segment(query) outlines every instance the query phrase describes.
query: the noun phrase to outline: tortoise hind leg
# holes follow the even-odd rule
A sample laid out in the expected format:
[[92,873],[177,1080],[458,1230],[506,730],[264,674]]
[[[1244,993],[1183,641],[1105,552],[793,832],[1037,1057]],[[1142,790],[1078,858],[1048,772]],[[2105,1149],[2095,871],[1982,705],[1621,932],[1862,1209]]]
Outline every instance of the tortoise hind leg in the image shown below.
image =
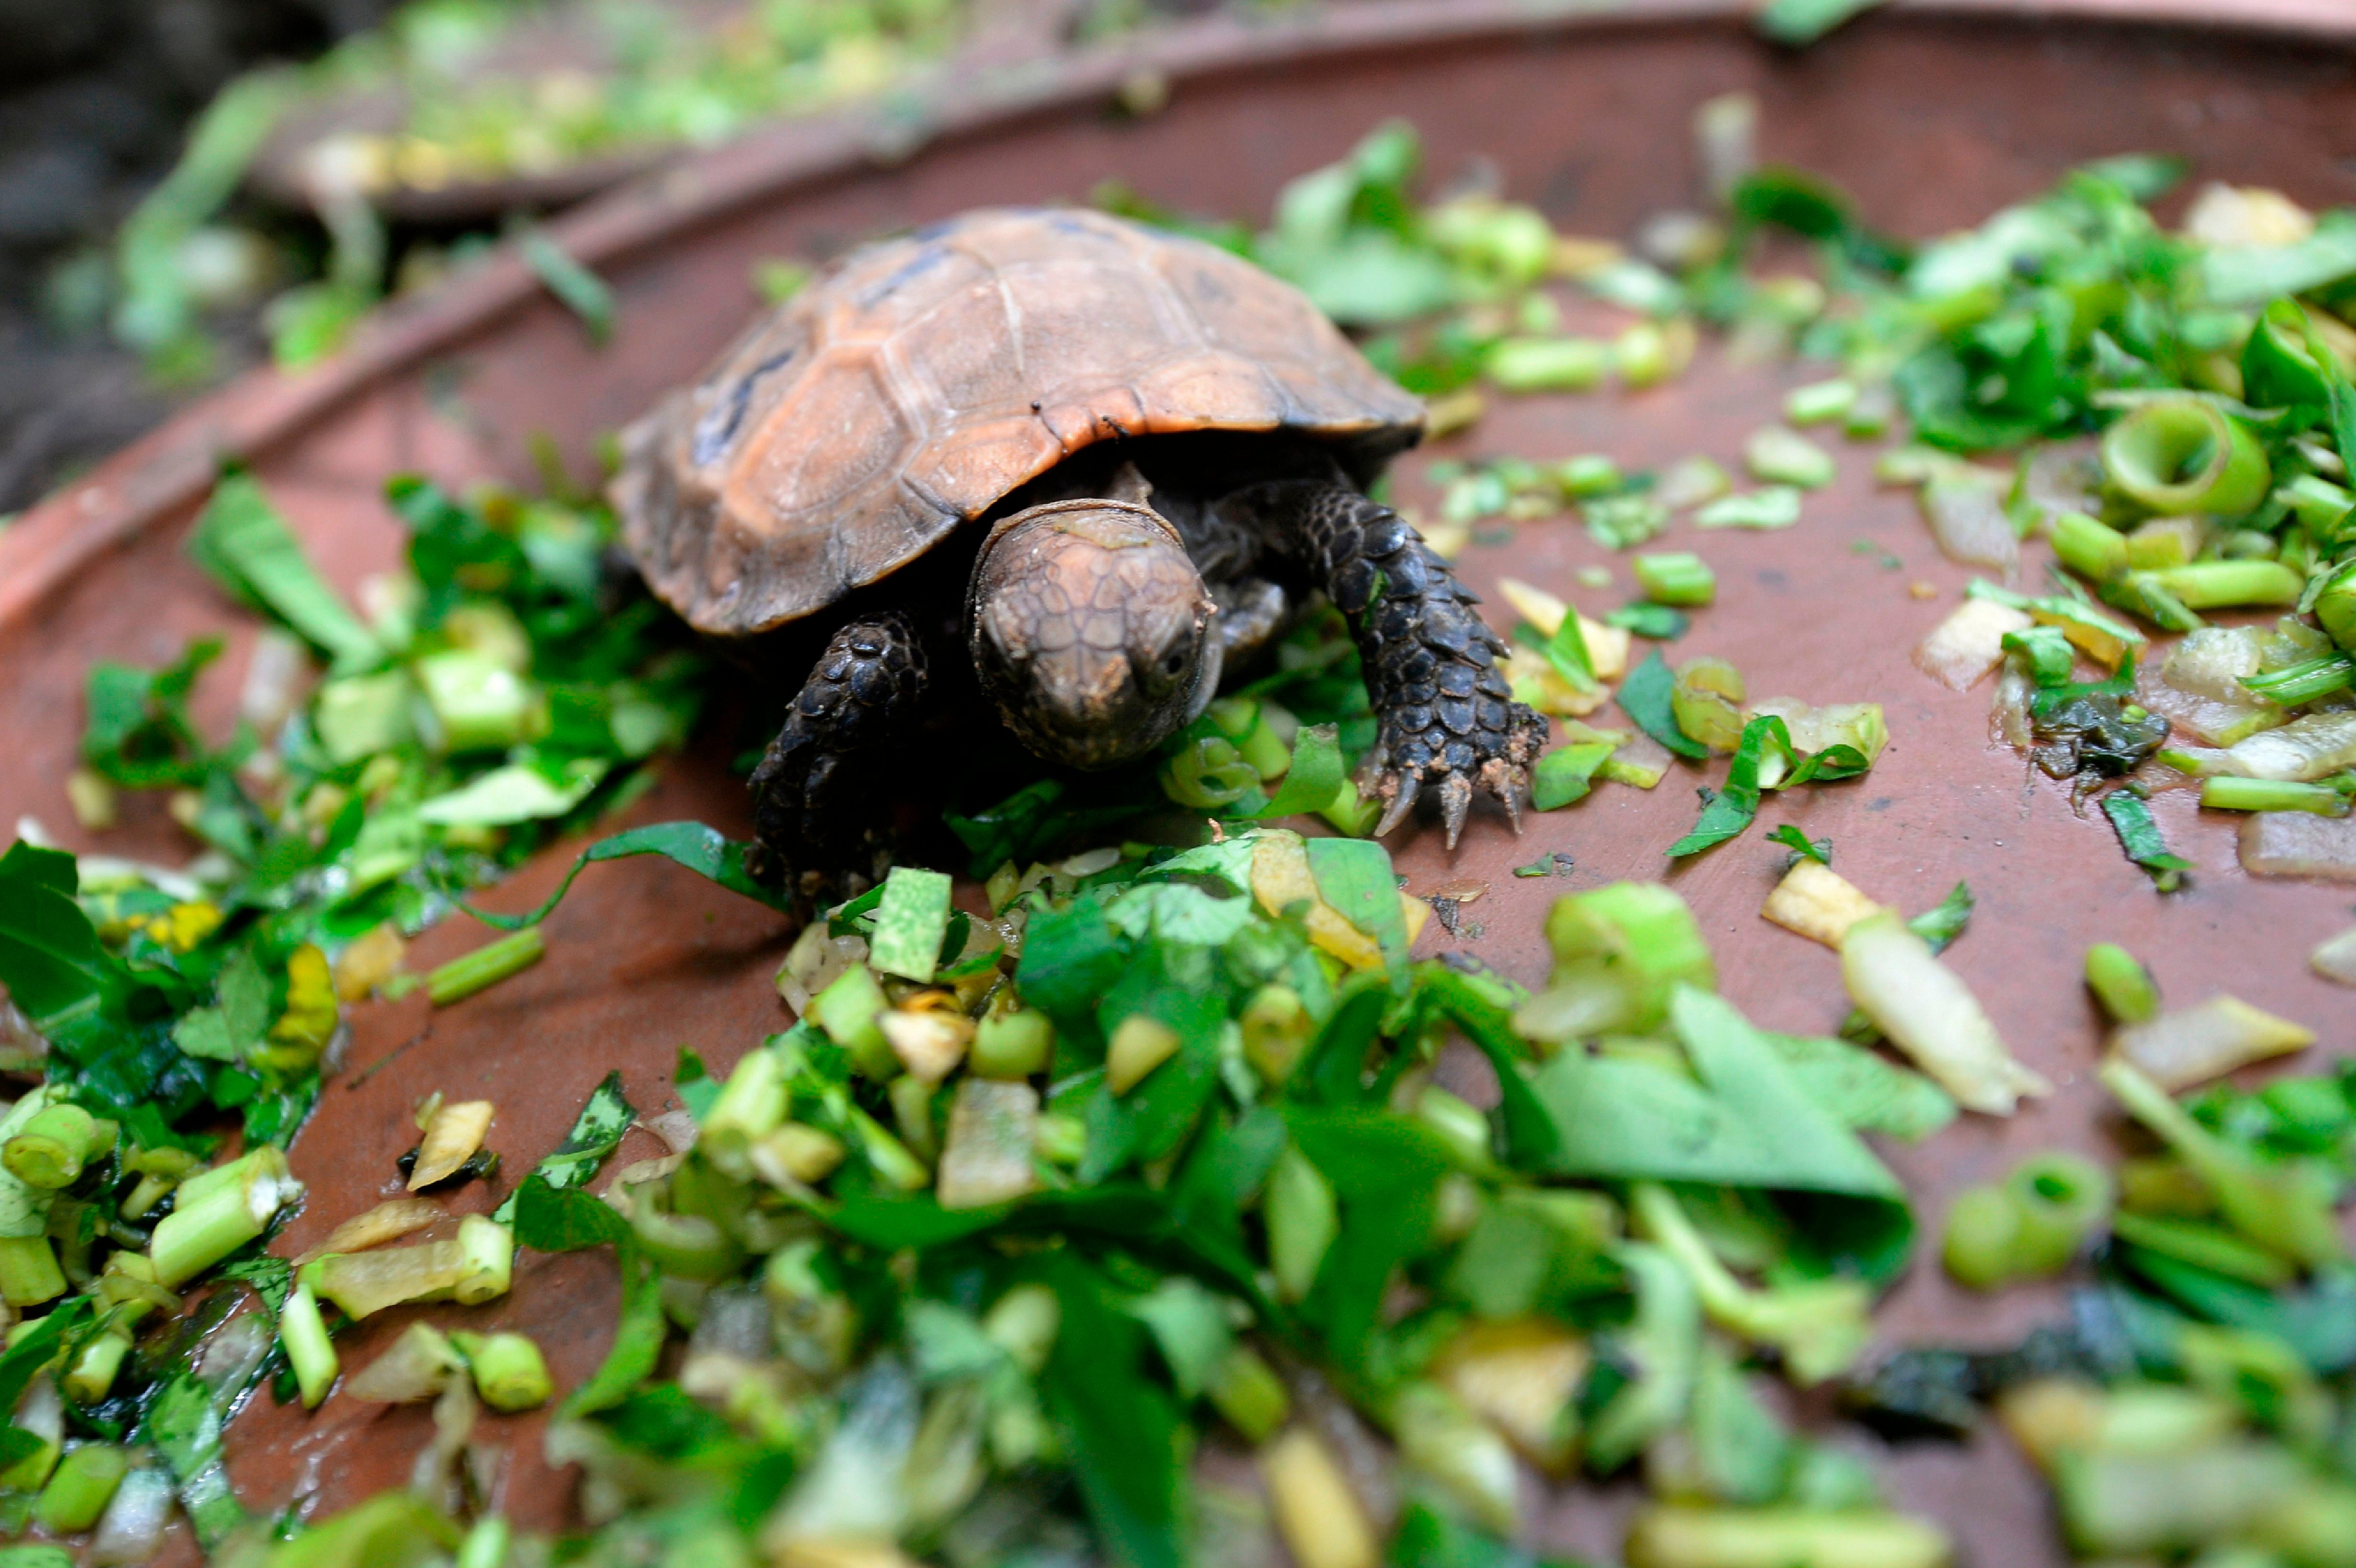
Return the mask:
[[1348,620],[1361,651],[1369,695],[1381,724],[1376,746],[1361,769],[1361,787],[1386,803],[1376,833],[1387,834],[1407,815],[1425,784],[1437,786],[1450,849],[1456,846],[1477,784],[1503,802],[1519,829],[1519,795],[1547,737],[1547,720],[1512,698],[1498,662],[1505,647],[1472,608],[1478,601],[1398,514],[1336,481],[1287,480],[1250,487],[1228,502],[1260,518],[1271,545],[1319,584]]
[[750,780],[755,808],[755,873],[769,880],[791,876],[795,891],[813,899],[873,878],[884,849],[890,793],[877,787],[879,766],[911,730],[929,683],[926,655],[908,618],[895,611],[846,625],[835,634],[790,706],[783,728]]

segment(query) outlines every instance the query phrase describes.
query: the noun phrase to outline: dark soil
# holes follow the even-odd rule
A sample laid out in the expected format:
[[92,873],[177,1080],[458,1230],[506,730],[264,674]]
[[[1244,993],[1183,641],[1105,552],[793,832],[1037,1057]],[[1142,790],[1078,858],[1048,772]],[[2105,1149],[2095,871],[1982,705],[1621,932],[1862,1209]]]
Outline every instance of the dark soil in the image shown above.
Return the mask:
[[106,339],[102,324],[69,326],[45,300],[55,268],[66,259],[107,244],[120,220],[176,160],[189,120],[227,80],[256,63],[308,58],[390,9],[390,0],[0,0],[0,515],[19,509],[158,421],[176,398],[148,384],[136,360]]

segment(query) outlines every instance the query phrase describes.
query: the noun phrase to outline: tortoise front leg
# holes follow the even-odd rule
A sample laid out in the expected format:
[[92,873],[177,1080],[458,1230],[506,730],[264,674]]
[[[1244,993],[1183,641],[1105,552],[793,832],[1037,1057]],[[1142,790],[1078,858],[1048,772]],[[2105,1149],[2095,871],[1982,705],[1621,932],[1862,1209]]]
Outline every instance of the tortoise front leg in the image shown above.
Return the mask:
[[1381,723],[1376,746],[1360,771],[1361,790],[1386,802],[1376,833],[1387,834],[1404,817],[1426,784],[1438,786],[1449,848],[1457,844],[1477,782],[1504,804],[1519,831],[1518,797],[1547,734],[1546,720],[1512,698],[1498,661],[1505,646],[1471,607],[1479,602],[1398,514],[1336,481],[1283,481],[1250,487],[1230,500],[1259,516],[1271,543],[1321,586],[1347,618],[1360,648],[1370,698]]
[[929,681],[926,656],[909,618],[894,612],[846,625],[835,634],[793,701],[783,727],[750,781],[755,809],[757,874],[768,880],[791,876],[795,891],[815,900],[832,891],[855,892],[878,873],[878,857],[885,848],[891,792],[879,787],[879,765],[910,732]]

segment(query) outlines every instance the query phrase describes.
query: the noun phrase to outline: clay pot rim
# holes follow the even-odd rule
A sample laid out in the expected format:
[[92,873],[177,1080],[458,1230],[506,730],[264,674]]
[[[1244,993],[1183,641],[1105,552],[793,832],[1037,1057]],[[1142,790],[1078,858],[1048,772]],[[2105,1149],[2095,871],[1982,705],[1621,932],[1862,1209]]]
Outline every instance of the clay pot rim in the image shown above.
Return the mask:
[[[1246,23],[1222,16],[1051,59],[978,72],[919,111],[893,94],[850,112],[787,122],[653,171],[549,223],[543,231],[585,266],[605,267],[713,223],[744,207],[917,155],[934,141],[1010,127],[1034,116],[1104,102],[1143,76],[1174,86],[1404,48],[1471,45],[1519,37],[1600,35],[1639,28],[1717,26],[1746,32],[1753,0],[1363,0],[1293,21]],[[206,397],[27,512],[0,536],[0,635],[13,631],[89,563],[198,501],[224,462],[252,462],[305,432],[377,383],[490,327],[541,293],[537,275],[509,247],[434,290],[377,311],[337,357],[301,373],[256,368]],[[1898,0],[1858,25],[1972,22],[2203,31],[2252,38],[2356,46],[2356,14],[2341,0],[2240,0],[2240,10],[2221,16],[2215,0]]]

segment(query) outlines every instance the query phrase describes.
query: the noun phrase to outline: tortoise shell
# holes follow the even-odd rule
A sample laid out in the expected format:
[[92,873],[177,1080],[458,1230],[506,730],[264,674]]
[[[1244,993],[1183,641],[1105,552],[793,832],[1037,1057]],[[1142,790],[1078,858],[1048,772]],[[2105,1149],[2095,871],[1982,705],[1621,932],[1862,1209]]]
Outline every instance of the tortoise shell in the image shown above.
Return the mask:
[[1290,431],[1326,440],[1362,481],[1419,434],[1421,404],[1378,374],[1301,293],[1211,245],[1086,210],[984,210],[855,251],[742,336],[693,388],[677,392],[625,434],[626,462],[614,491],[628,547],[657,592],[701,631],[745,636],[812,613],[899,568],[1072,453],[1102,439],[1204,430]]

